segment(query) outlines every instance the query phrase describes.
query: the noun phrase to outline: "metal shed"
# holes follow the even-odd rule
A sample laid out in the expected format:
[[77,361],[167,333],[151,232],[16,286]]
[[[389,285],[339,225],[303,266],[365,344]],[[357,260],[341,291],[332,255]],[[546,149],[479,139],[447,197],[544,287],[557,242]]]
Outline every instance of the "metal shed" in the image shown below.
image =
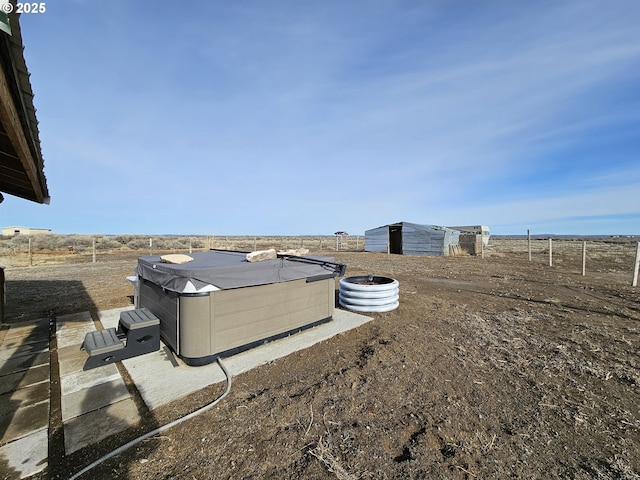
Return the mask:
[[381,252],[399,254],[417,255],[448,256],[452,246],[459,244],[460,232],[446,227],[405,222],[399,222],[386,225],[365,231],[365,251],[372,252]]

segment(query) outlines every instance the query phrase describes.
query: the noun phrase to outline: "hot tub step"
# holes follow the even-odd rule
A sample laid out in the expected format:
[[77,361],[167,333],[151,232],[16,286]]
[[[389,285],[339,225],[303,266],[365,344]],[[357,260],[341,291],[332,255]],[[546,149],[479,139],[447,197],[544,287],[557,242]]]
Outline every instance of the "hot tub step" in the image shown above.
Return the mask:
[[121,312],[118,328],[112,328],[94,331],[86,334],[83,346],[89,356],[84,366],[84,370],[87,370],[159,350],[160,346],[160,330],[159,319],[146,308]]
[[124,349],[124,345],[117,335],[116,328],[111,328],[107,329],[93,331],[86,334],[83,345],[89,356],[96,356]]
[[146,308],[140,308],[142,309],[129,310],[121,313],[119,323],[125,331],[131,330],[135,330],[159,325],[160,321],[151,311]]

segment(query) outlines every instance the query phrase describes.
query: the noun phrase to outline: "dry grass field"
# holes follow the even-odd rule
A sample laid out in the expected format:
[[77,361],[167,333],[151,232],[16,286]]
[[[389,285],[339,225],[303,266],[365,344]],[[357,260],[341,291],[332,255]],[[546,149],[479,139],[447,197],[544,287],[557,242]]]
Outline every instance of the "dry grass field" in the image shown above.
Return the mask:
[[[530,262],[524,239],[493,239],[484,257],[415,257],[361,252],[362,240],[335,253],[335,248],[323,244],[323,252],[348,265],[347,275],[374,273],[399,279],[401,294],[399,309],[374,315],[373,322],[235,378],[230,395],[213,409],[98,466],[85,478],[188,479],[219,478],[408,479],[437,478],[458,479],[509,478],[640,479],[640,287],[630,287],[636,239],[588,240],[586,276],[581,275],[582,241],[553,240],[554,266],[548,266],[548,241],[534,240]],[[124,276],[132,274],[139,251],[119,247],[98,253],[94,264],[91,250],[75,253],[33,254],[32,268],[23,250],[4,251],[0,260],[6,267],[7,315],[10,322],[87,310],[94,311],[130,304],[131,286]],[[141,426],[65,457],[51,459],[49,470],[40,478],[65,478],[102,455],[154,427],[188,414],[218,396],[225,386],[216,385],[147,414]],[[231,240],[223,247],[249,249],[280,245],[246,237],[244,246]]]

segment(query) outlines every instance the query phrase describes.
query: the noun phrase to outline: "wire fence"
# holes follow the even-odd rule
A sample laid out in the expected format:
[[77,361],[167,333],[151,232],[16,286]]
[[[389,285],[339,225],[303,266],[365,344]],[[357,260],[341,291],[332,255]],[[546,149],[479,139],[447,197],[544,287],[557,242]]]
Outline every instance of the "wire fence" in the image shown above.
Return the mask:
[[334,236],[164,236],[130,235],[104,236],[43,234],[43,235],[4,237],[0,238],[0,257],[13,263],[32,265],[51,261],[51,257],[57,257],[65,261],[97,261],[101,258],[117,254],[129,254],[136,256],[164,253],[184,253],[214,249],[221,249],[243,251],[274,249],[281,251],[304,248],[313,253],[344,251],[353,252],[364,251],[364,237],[344,235]]
[[582,237],[570,238],[542,237],[524,238],[492,238],[488,250],[489,254],[499,255],[514,254],[534,263],[541,263],[553,267],[558,267],[586,275],[590,272],[595,273],[618,273],[622,275],[632,275],[632,282],[637,283],[638,257],[640,250],[640,237],[621,237],[593,238]]
[[[248,252],[273,248],[279,251],[298,249],[308,249],[311,253],[352,252],[364,252],[365,236],[353,235],[302,236],[211,236],[87,235],[67,235],[43,234],[30,236],[22,235],[0,238],[0,259],[5,265],[30,266],[58,261],[83,263],[108,260],[115,254],[137,256],[166,253],[184,253],[217,249],[244,251]],[[489,260],[492,255],[520,255],[532,262],[578,271],[585,275],[589,272],[628,272],[633,269],[633,282],[637,284],[640,245],[638,237],[570,238],[544,237],[521,238],[505,237],[492,237],[485,251]]]

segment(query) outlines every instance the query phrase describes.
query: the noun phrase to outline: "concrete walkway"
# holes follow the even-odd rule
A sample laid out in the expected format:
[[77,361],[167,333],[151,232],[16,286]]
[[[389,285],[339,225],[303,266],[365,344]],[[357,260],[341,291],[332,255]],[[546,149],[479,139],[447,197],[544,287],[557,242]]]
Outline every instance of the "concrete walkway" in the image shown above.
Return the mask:
[[0,333],[0,477],[5,478],[24,478],[44,470],[48,464],[48,433],[50,406],[50,365],[49,342],[49,319],[42,319],[37,321],[11,324],[8,329]]
[[93,320],[88,312],[58,317],[56,322],[57,328],[58,358],[60,377],[62,417],[64,428],[65,455],[69,455],[83,447],[129,428],[140,421],[140,416],[125,384],[115,364],[107,365],[85,371],[83,367],[88,355],[80,349],[86,333],[96,330]]
[[[156,352],[125,360],[122,362],[133,380],[146,405],[151,410],[208,386],[225,380],[224,374],[216,362],[204,366],[194,367],[188,366],[161,343],[161,349]],[[368,322],[373,318],[343,310],[335,309],[332,321],[246,351],[222,360],[232,376],[236,376],[242,373],[320,342]],[[117,327],[120,309],[100,313],[100,320],[105,328]]]
[[[34,322],[10,325],[9,329],[0,332],[0,479],[25,478],[43,470],[48,464],[48,430],[50,407],[49,320],[45,319]],[[123,379],[115,365],[107,365],[87,371],[83,370],[87,355],[80,347],[87,332],[95,330],[94,321],[88,312],[57,317],[56,325],[57,357],[59,368],[62,418],[64,429],[64,449],[66,455],[133,426],[140,421],[140,414]],[[147,407],[151,410],[197,391],[209,385],[224,381],[225,377],[217,363],[199,367],[189,367],[171,353],[162,343],[159,351],[126,360],[122,362]],[[223,360],[230,373],[235,376],[261,365],[280,358],[368,322],[371,318],[336,308],[333,321],[247,351]],[[103,328],[117,327],[120,313],[130,307],[100,312],[98,316]]]

